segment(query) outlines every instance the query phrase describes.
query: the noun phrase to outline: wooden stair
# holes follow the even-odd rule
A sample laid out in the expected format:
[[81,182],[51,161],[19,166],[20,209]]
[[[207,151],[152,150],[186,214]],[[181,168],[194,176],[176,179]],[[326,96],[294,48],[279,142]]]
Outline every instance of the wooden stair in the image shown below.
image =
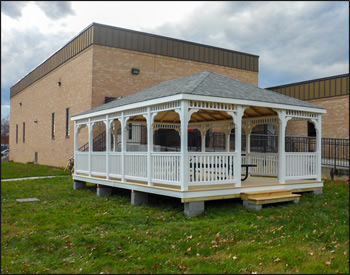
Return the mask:
[[302,195],[296,194],[292,194],[292,190],[286,189],[282,189],[278,190],[260,191],[253,192],[249,192],[241,193],[241,199],[243,200],[243,204],[246,208],[251,209],[259,210],[261,209],[263,204],[277,203],[281,202],[292,201],[295,203],[299,203],[300,197]]

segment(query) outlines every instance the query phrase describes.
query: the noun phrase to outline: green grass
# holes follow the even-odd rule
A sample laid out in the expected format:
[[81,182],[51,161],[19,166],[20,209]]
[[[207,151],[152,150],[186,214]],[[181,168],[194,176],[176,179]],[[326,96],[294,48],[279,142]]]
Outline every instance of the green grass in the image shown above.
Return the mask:
[[50,167],[42,165],[34,164],[27,164],[12,162],[1,162],[1,179],[21,178],[24,177],[46,176],[69,175],[70,175],[70,171],[66,170],[65,172],[63,168],[58,168]]
[[[206,210],[204,214],[190,219],[184,217],[183,206],[178,199],[150,195],[149,206],[134,206],[130,204],[130,191],[116,189],[112,197],[102,198],[96,196],[94,185],[88,184],[87,190],[73,190],[72,178],[55,178],[24,181],[3,182],[1,188],[1,273],[141,273],[242,273],[311,273],[322,274],[349,273],[349,183],[326,181],[323,194],[317,196],[310,193],[303,193],[300,204],[289,203],[266,206],[260,211],[246,210],[239,199],[206,202]],[[38,197],[41,201],[34,203],[17,203],[16,198]]]

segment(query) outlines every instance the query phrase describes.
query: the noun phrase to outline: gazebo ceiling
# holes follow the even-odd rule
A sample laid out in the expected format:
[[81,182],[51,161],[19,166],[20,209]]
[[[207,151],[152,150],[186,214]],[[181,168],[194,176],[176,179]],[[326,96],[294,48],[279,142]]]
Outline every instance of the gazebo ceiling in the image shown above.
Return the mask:
[[[200,109],[199,111],[192,114],[190,121],[192,123],[199,122],[216,121],[229,120],[233,118],[225,111],[205,110]],[[271,108],[251,106],[245,110],[243,118],[250,118],[267,116],[276,115],[276,112],[271,109]],[[154,119],[155,122],[172,123],[180,123],[180,119],[178,114],[173,110],[168,111],[164,111],[157,114]],[[139,122],[146,121],[145,117],[141,115],[131,117],[129,121]]]

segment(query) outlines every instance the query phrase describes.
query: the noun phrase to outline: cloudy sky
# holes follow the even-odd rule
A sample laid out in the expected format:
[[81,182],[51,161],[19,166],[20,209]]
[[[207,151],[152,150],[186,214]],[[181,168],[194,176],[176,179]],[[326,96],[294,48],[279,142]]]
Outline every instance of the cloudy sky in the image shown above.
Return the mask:
[[76,1],[70,2],[56,1],[1,1],[1,117],[9,116],[10,106],[10,87],[27,74],[86,27],[93,22],[156,34],[170,37],[259,55],[259,86],[263,88],[317,78],[325,77],[349,72],[349,5],[348,1],[330,2],[317,1],[309,2],[297,2],[293,1],[279,2],[243,2],[237,1],[193,2],[189,1],[177,2],[106,2]]

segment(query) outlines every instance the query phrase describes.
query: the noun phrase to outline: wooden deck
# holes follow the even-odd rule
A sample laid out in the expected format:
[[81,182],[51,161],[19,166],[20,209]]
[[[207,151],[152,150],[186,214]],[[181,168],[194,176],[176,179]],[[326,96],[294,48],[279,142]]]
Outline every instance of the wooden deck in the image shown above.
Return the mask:
[[131,180],[123,182],[118,178],[112,178],[108,180],[103,177],[98,177],[96,176],[90,177],[86,175],[74,175],[73,178],[77,180],[103,185],[120,188],[167,196],[180,198],[182,202],[217,200],[235,198],[240,198],[242,193],[248,192],[285,189],[290,189],[294,192],[305,192],[323,189],[323,182],[314,180],[287,180],[285,184],[279,184],[277,178],[273,177],[250,177],[245,181],[243,181],[241,187],[236,187],[235,184],[221,184],[190,186],[188,191],[181,191],[180,186],[178,186],[154,183],[151,187],[146,182]]

